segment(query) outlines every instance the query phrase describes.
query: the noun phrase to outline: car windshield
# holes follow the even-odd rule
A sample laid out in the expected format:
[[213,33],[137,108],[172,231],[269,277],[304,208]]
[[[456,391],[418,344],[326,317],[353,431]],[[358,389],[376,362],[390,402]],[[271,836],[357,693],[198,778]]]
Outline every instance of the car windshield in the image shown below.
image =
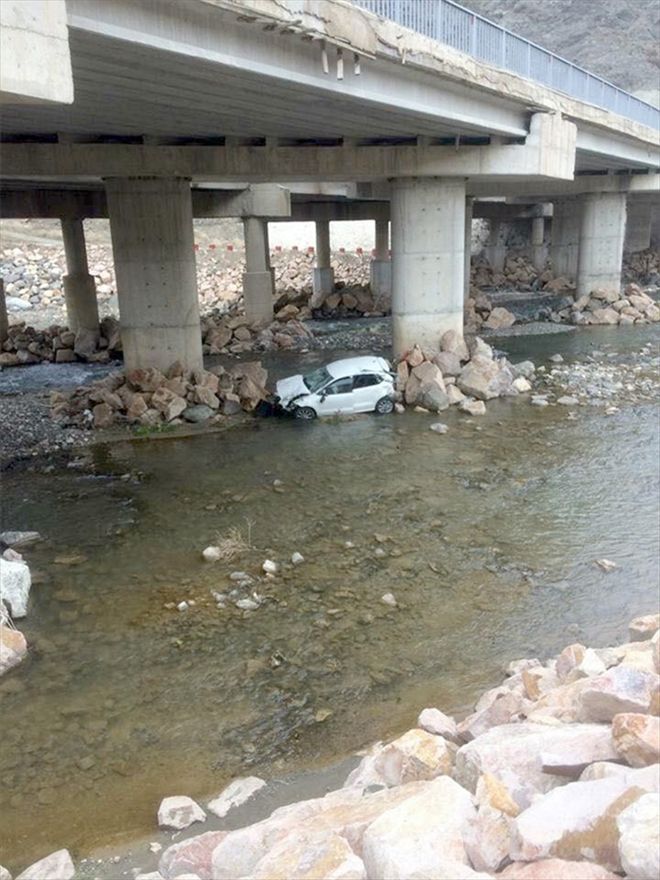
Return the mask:
[[324,386],[324,385],[333,378],[325,367],[320,367],[320,368],[304,376],[303,377],[303,381],[310,392],[314,393]]

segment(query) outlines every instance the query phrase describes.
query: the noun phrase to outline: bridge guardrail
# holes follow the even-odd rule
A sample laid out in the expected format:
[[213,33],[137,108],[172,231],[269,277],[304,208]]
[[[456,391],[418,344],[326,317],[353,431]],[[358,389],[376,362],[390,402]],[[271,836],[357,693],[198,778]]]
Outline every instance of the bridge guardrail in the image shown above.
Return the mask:
[[655,129],[660,129],[660,110],[628,93],[600,77],[487,19],[451,0],[352,0],[353,4],[493,65],[515,73],[565,94],[631,119]]

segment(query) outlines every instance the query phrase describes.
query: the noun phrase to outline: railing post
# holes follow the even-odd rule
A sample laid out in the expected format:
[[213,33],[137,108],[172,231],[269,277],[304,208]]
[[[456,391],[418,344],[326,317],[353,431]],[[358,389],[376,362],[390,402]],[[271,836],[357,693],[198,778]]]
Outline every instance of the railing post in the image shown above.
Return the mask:
[[503,27],[501,30],[501,59],[502,67],[505,68],[506,66],[506,31]]
[[471,49],[471,54],[476,57],[476,16],[472,14],[471,21],[471,27],[472,29],[470,41]]
[[527,46],[527,74],[528,78],[531,78],[531,45],[528,41]]

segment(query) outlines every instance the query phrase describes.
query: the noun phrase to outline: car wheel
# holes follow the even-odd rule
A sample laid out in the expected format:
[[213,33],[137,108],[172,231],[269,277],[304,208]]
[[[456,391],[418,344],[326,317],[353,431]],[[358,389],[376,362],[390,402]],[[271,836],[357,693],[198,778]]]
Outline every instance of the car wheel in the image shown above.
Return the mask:
[[314,409],[310,407],[296,407],[294,411],[294,418],[301,420],[314,420],[317,415]]
[[379,414],[389,414],[393,412],[394,408],[394,404],[393,400],[389,397],[385,396],[379,400],[376,404],[375,408],[375,412]]

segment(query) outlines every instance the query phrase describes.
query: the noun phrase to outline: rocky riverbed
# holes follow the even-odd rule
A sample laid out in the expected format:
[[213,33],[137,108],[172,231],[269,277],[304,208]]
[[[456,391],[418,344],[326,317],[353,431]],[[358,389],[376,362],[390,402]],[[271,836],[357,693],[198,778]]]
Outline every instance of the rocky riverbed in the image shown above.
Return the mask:
[[[525,658],[509,662],[503,682],[481,695],[472,712],[459,722],[436,707],[423,708],[414,727],[392,741],[373,745],[339,787],[322,796],[282,806],[260,822],[231,830],[224,827],[230,814],[269,786],[259,777],[239,778],[203,805],[182,793],[163,799],[156,814],[162,840],[152,841],[142,857],[125,853],[80,863],[82,875],[143,880],[310,880],[381,880],[387,878],[430,880],[618,880],[655,880],[660,869],[660,614],[634,618],[625,644],[595,648],[573,642],[551,659]],[[73,880],[77,872],[68,850],[61,850],[24,869],[16,880]]]

